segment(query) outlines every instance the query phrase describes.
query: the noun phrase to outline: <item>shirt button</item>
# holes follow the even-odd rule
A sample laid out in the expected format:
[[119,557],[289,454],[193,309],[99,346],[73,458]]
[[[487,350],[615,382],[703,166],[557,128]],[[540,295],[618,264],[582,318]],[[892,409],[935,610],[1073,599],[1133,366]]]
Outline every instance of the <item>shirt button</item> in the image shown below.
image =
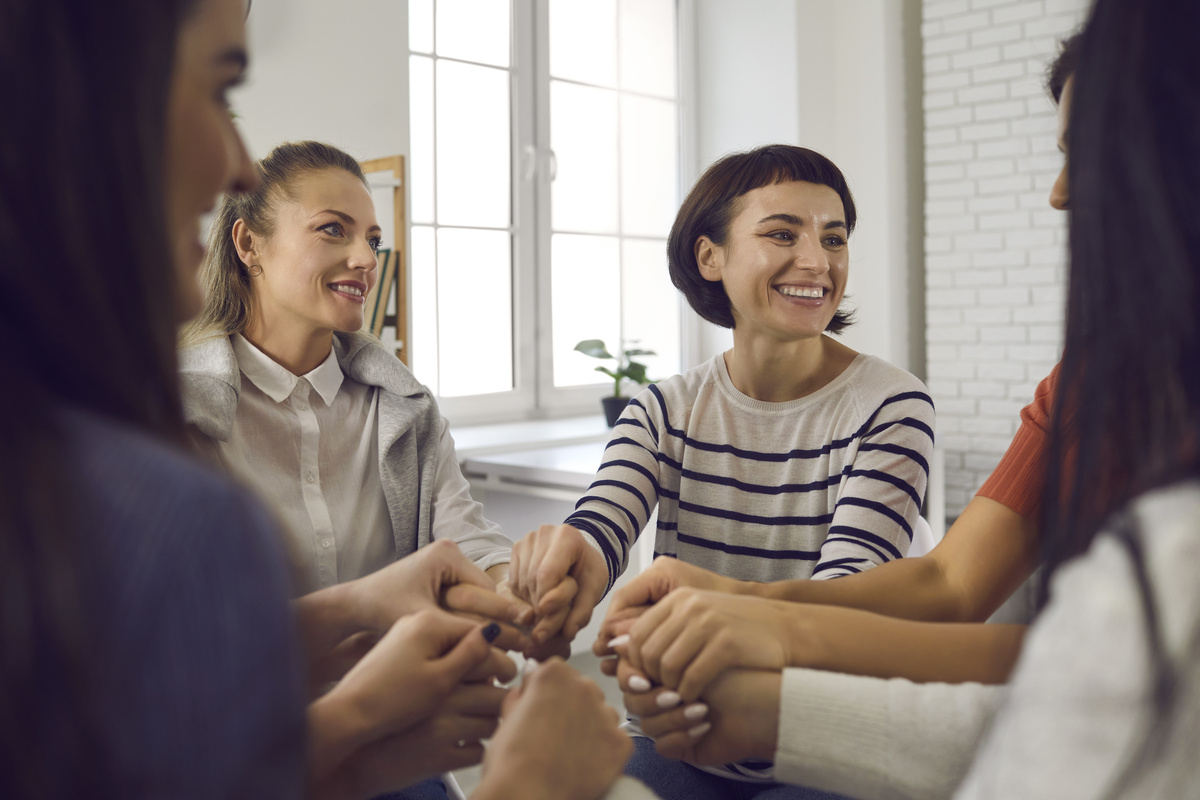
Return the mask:
[[306,475],[306,481],[310,484],[314,482],[314,476],[313,474],[310,470]]
[[330,540],[328,539],[322,539],[321,542],[321,547],[326,548],[330,547]]

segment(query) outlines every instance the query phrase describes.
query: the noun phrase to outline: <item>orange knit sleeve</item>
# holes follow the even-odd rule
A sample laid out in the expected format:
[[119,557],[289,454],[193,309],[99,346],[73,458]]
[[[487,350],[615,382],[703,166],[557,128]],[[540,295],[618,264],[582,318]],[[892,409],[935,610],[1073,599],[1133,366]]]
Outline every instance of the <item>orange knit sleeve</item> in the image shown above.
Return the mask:
[[1057,364],[1049,375],[1038,385],[1033,402],[1022,409],[1020,427],[1001,461],[976,494],[996,501],[1026,517],[1032,516],[1039,506],[1044,489],[1052,400],[1056,391],[1059,369]]

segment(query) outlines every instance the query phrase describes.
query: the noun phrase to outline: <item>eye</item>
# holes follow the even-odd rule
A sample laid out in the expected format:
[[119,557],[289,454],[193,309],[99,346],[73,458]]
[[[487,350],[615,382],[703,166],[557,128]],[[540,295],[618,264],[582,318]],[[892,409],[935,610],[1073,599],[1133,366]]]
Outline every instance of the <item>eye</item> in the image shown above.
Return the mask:
[[368,241],[373,251],[374,252],[378,252],[382,244],[382,238],[377,236],[373,237],[369,237]]
[[825,237],[824,241],[826,246],[832,248],[838,248],[846,245],[847,241],[844,237],[835,235]]
[[795,237],[791,231],[785,230],[780,230],[771,232],[765,235],[769,238],[772,238],[782,242],[791,242],[795,240]]
[[341,237],[344,232],[341,223],[337,222],[331,222],[320,226],[317,230],[321,231],[331,236],[337,237]]

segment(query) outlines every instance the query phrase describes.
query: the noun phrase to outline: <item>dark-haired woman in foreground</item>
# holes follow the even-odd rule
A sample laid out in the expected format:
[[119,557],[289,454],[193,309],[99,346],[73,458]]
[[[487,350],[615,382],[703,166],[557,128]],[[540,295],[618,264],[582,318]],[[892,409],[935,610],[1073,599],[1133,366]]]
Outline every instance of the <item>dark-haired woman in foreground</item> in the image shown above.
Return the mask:
[[[494,727],[501,700],[515,722],[498,733],[480,795],[538,797],[556,768],[567,772],[563,793],[592,798],[618,771],[628,749],[594,686],[588,691],[563,664],[549,664],[506,699],[494,686],[475,721],[460,689],[463,681],[512,676],[512,664],[489,645],[499,631],[433,609],[439,589],[476,569],[448,545],[387,568],[401,586],[359,585],[357,613],[378,622],[384,637],[320,703],[305,708],[305,664],[278,534],[259,504],[198,464],[185,451],[174,359],[176,326],[198,309],[199,221],[221,192],[251,190],[256,178],[227,110],[226,93],[240,81],[247,62],[243,0],[113,0],[102,4],[49,0],[11,0],[0,10],[0,73],[9,89],[0,140],[0,353],[7,373],[0,403],[0,792],[4,798],[367,797],[481,755],[475,743],[454,754],[440,745],[447,726]],[[309,650],[365,620],[301,612],[301,631]],[[544,733],[530,714],[548,706],[586,730],[587,747]],[[413,764],[413,742],[427,746]],[[530,757],[549,753],[555,765]]]

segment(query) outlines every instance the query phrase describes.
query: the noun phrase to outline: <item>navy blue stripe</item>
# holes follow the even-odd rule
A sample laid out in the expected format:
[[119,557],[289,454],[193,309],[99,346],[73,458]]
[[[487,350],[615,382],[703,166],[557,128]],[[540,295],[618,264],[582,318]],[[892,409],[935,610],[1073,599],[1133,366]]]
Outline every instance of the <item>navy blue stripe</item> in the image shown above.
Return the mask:
[[[881,548],[887,553],[891,553],[891,558],[898,558],[902,557],[899,551],[893,543],[871,532],[847,525],[831,526],[827,535],[827,540],[836,536],[843,540],[850,541],[867,546],[873,543],[876,547]],[[878,553],[886,558],[889,558],[883,553]]]
[[820,564],[814,571],[814,573],[826,569],[840,567],[847,564],[865,562],[861,557],[845,557],[847,558],[836,559]]
[[630,401],[630,405],[637,407],[642,409],[645,418],[644,422],[648,429],[656,446],[659,444],[659,436],[658,431],[651,418],[644,404],[639,399],[635,398]]
[[600,465],[599,472],[609,467],[620,467],[632,470],[641,474],[652,484],[657,483],[657,477],[649,470],[636,462],[625,459],[614,459],[616,460],[604,462]]
[[[666,403],[657,386],[652,385],[648,387],[658,400],[663,416],[666,433],[682,440],[685,446],[709,452],[726,453],[751,460],[776,463],[799,458],[814,458],[823,456],[837,449],[842,449],[864,436],[881,409],[890,404],[914,399],[923,401],[934,407],[931,398],[923,392],[907,392],[885,398],[856,433],[842,439],[837,439],[817,449],[797,449],[784,453],[768,453],[737,448],[731,445],[706,442],[689,437],[685,431],[672,427],[666,413]],[[923,424],[917,423],[919,429],[928,430]]]
[[666,531],[674,531],[678,529],[678,522],[665,522],[660,520],[657,524],[657,530]]
[[700,482],[726,486],[750,493],[770,495],[778,495],[792,493],[799,493],[827,489],[838,484],[841,480],[841,475],[834,475],[824,479],[807,483],[784,484],[779,486],[767,486],[748,483],[731,478],[703,473],[688,469],[681,471],[681,478],[687,478]]
[[879,470],[855,470],[847,468],[846,474],[850,477],[864,477],[888,483],[898,488],[906,493],[918,506],[921,505],[921,500],[916,489],[905,481],[889,473]]
[[663,553],[655,551],[652,558],[664,557],[671,558],[678,558],[677,554],[667,553]]
[[842,564],[835,567],[827,564],[816,567],[811,575],[814,577],[831,569],[837,569],[844,570],[852,574],[860,574],[863,570],[848,564]]
[[771,560],[798,560],[815,561],[820,557],[820,551],[780,550],[772,550],[735,545],[724,542],[717,542],[699,538],[680,533],[677,538],[679,542],[734,555],[754,556]]
[[890,420],[872,429],[865,434],[865,437],[873,437],[894,426],[899,425],[919,430],[927,435],[931,442],[934,440],[934,434],[932,429],[927,425],[919,420],[910,417],[906,417],[898,420]]
[[868,551],[875,554],[881,562],[885,562],[893,560],[899,556],[893,556],[857,538],[836,535],[827,537],[826,542],[844,542]]
[[844,505],[859,507],[874,511],[888,517],[899,525],[907,533],[910,543],[913,535],[911,527],[903,515],[885,504],[859,497],[845,497],[837,502],[837,508]]
[[917,451],[894,444],[888,443],[864,443],[860,448],[859,452],[878,451],[887,452],[904,456],[914,461],[920,465],[928,477],[929,467],[927,460]]
[[609,575],[605,593],[609,591],[614,583],[619,570],[619,563],[616,559],[616,553],[608,539],[602,535],[590,523],[573,515],[566,520],[564,524],[572,525],[585,534],[591,536],[599,546],[607,564]]
[[[600,486],[610,486],[621,489],[633,495],[639,499],[645,513],[645,518],[648,519],[651,512],[650,502],[635,488],[631,485],[622,481],[612,480],[595,480],[589,488],[589,492]],[[636,527],[635,521],[634,527]]]
[[[627,555],[631,542],[626,540],[624,532],[607,517],[597,512],[585,509],[581,510],[577,509],[570,517],[575,518],[590,519],[611,531],[622,551],[622,561]],[[616,505],[601,498],[593,498],[614,506]],[[636,535],[636,522],[633,527]]]
[[749,523],[768,525],[820,525],[830,523],[834,517],[832,512],[810,517],[789,516],[773,517],[768,517],[746,514],[725,509],[710,508],[681,500],[678,505],[679,509],[717,518]]

